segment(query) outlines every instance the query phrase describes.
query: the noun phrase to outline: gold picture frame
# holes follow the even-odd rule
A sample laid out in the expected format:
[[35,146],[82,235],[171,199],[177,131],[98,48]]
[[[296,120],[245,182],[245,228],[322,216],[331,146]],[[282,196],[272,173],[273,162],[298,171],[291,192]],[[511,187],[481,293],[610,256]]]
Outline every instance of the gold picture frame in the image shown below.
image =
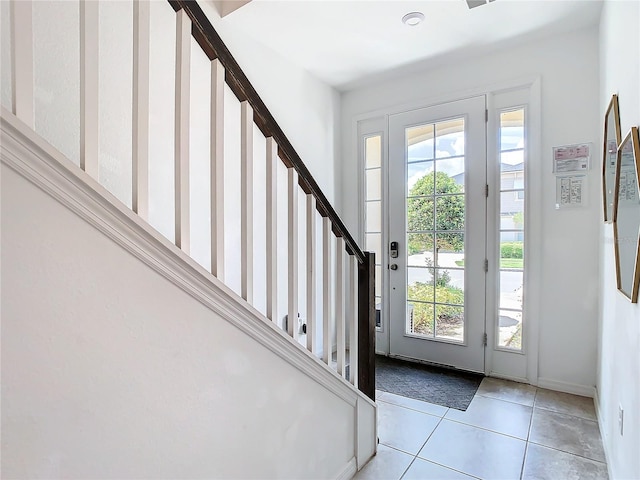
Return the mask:
[[617,149],[621,142],[621,134],[619,108],[618,96],[613,94],[605,114],[603,144],[602,180],[603,194],[604,220],[607,224],[613,220],[614,195],[617,158]]
[[640,177],[640,139],[637,127],[632,127],[619,146],[617,152],[613,218],[613,224],[617,288],[633,303],[637,303],[640,280],[640,185],[638,181]]

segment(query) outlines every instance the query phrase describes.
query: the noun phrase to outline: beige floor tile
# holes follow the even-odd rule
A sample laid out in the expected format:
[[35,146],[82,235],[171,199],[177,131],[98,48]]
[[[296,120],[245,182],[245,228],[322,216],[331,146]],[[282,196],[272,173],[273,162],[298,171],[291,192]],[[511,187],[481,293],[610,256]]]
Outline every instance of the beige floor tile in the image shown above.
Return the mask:
[[449,409],[446,407],[398,395],[386,392],[380,400],[389,403],[401,406],[422,412],[441,417],[445,415]]
[[580,396],[559,392],[543,389],[538,389],[535,401],[535,407],[542,408],[560,413],[571,415],[595,421],[597,420],[595,410],[594,403],[592,398]]
[[414,455],[419,451],[438,424],[441,418],[391,404],[382,401],[378,403],[378,435],[381,443]]
[[525,440],[527,439],[532,413],[532,407],[522,405],[491,398],[476,396],[472,401],[467,410],[463,412],[455,409],[449,409],[445,417],[447,419],[490,430],[499,433],[516,437]]
[[419,457],[476,477],[491,479],[516,479],[520,477],[521,470],[524,457],[526,442],[521,440],[448,420],[444,418],[438,427],[420,452]]
[[531,423],[531,415],[533,408],[514,403],[485,397],[475,396],[465,412],[451,408],[447,413],[445,418],[477,427],[485,428],[494,432],[526,440],[529,433],[529,427]]
[[513,402],[528,406],[533,406],[536,393],[536,387],[520,383],[504,380],[486,377],[483,380],[476,394],[477,395]]
[[416,458],[402,478],[402,480],[471,480],[475,478],[456,471],[419,458]]
[[528,446],[526,456],[522,480],[545,480],[568,479],[593,480],[604,480],[608,479],[607,468],[605,464],[567,453],[530,443]]
[[605,457],[598,425],[595,421],[535,408],[534,410],[529,441],[534,443],[553,448],[601,462],[605,462]]
[[367,463],[361,471],[357,473],[353,480],[399,480],[407,468],[411,463],[414,457],[384,445],[378,445],[377,455]]

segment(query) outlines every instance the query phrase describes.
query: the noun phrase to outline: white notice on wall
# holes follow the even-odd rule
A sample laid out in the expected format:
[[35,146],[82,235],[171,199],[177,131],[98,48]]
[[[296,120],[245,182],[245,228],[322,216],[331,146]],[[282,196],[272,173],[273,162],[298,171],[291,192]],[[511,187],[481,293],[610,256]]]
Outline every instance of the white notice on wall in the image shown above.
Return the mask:
[[570,207],[580,207],[586,205],[586,175],[578,175],[576,176],[567,176],[557,177],[556,194],[556,209]]
[[557,147],[553,147],[553,171],[556,175],[582,172],[586,172],[590,166],[590,158],[591,144],[578,144],[576,145],[572,145]]

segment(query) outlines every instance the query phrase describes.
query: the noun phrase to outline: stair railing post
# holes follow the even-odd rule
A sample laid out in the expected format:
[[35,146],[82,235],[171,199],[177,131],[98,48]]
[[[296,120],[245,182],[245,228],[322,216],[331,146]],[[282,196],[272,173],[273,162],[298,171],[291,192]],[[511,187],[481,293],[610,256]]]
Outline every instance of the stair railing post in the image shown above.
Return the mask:
[[358,388],[375,402],[375,254],[371,252],[364,252],[365,261],[359,264],[358,275]]

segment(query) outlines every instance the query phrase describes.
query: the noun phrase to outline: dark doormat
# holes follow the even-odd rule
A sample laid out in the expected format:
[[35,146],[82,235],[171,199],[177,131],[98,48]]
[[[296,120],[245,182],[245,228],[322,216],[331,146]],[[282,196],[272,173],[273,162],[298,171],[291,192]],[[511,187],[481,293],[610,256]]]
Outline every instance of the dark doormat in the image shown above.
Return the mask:
[[384,356],[376,355],[376,388],[379,390],[460,410],[465,411],[473,398],[484,376],[480,374],[464,372],[415,363],[403,361]]

